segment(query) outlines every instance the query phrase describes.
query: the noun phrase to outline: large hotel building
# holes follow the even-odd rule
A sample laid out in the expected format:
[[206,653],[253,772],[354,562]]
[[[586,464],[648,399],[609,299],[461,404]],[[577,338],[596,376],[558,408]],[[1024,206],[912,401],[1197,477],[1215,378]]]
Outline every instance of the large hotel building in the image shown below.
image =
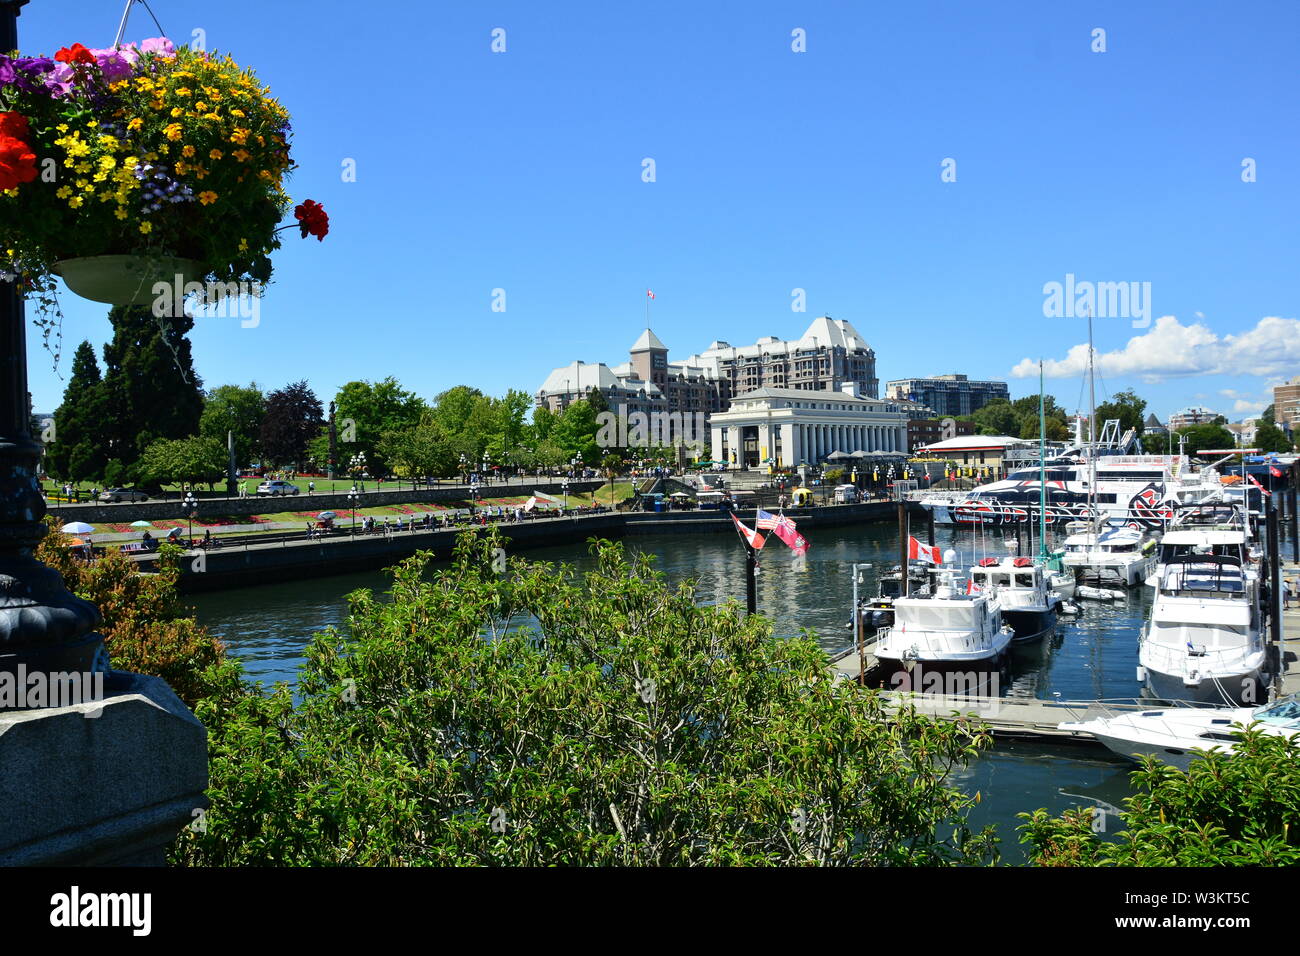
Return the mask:
[[[628,362],[613,366],[577,361],[552,371],[535,394],[537,406],[558,412],[598,388],[616,413],[701,413],[707,422],[715,415],[723,416],[726,426],[712,429],[713,458],[738,465],[776,464],[785,466],[818,461],[834,451],[906,451],[907,420],[925,416],[913,402],[878,399],[875,353],[849,321],[823,316],[814,320],[799,339],[761,338],[754,345],[737,347],[715,340],[706,350],[673,363],[668,360],[668,348],[648,327],[631,347]],[[732,402],[751,394],[757,401]]]

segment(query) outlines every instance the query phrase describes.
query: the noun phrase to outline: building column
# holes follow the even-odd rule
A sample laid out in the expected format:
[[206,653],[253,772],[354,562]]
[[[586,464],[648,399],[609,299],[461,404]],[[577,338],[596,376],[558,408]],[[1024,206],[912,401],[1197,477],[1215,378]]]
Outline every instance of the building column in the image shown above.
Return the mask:
[[715,461],[723,461],[727,460],[723,455],[723,438],[725,426],[720,426],[714,425],[711,428],[710,440],[711,438],[712,458]]

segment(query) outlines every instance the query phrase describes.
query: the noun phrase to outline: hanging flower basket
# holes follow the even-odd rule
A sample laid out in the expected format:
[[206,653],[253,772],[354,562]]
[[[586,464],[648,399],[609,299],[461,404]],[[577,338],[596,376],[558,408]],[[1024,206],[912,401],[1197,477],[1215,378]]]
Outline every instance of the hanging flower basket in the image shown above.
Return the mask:
[[[169,303],[175,297],[170,290],[198,280],[206,271],[202,264],[194,260],[169,257],[159,258],[129,255],[105,255],[65,259],[54,264],[53,271],[61,277],[69,289],[80,297],[103,303],[122,305],[152,305],[162,296]],[[167,292],[154,287],[159,283],[166,284]]]
[[[116,304],[147,304],[156,300],[155,282],[236,283],[256,290],[271,279],[270,253],[281,245],[277,234],[292,203],[283,185],[291,168],[289,115],[257,78],[228,57],[180,48],[161,38],[108,50],[93,50],[76,43],[53,56],[0,57],[0,270],[19,274],[27,289],[48,293],[57,274],[80,296]],[[295,208],[296,228],[320,239],[328,232],[328,218],[318,203],[308,201]]]

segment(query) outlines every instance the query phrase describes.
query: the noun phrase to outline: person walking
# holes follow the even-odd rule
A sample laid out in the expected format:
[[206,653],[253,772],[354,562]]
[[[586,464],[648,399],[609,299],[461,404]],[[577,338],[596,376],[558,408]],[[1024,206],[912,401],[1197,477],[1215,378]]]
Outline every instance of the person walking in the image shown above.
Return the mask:
[[1283,610],[1290,610],[1290,604],[1293,588],[1293,580],[1285,577],[1282,582]]
[[308,486],[309,490],[309,494],[314,494],[315,485],[313,480],[309,480]]

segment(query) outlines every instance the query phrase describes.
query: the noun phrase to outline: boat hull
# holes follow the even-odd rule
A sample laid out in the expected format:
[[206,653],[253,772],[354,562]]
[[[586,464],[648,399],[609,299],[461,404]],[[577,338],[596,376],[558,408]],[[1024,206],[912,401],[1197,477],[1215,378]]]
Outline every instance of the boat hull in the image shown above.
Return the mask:
[[1058,621],[1055,607],[1046,609],[1039,608],[1031,609],[1003,608],[1002,615],[1004,622],[1012,627],[1014,633],[1012,643],[1021,644],[1041,639],[1053,629]]
[[1185,685],[1182,675],[1165,674],[1146,668],[1146,688],[1149,695],[1157,700],[1179,700],[1218,705],[1225,705],[1225,697],[1235,706],[1254,706],[1268,697],[1268,679],[1261,668],[1253,668],[1238,674],[1216,677],[1204,677],[1194,686]]

